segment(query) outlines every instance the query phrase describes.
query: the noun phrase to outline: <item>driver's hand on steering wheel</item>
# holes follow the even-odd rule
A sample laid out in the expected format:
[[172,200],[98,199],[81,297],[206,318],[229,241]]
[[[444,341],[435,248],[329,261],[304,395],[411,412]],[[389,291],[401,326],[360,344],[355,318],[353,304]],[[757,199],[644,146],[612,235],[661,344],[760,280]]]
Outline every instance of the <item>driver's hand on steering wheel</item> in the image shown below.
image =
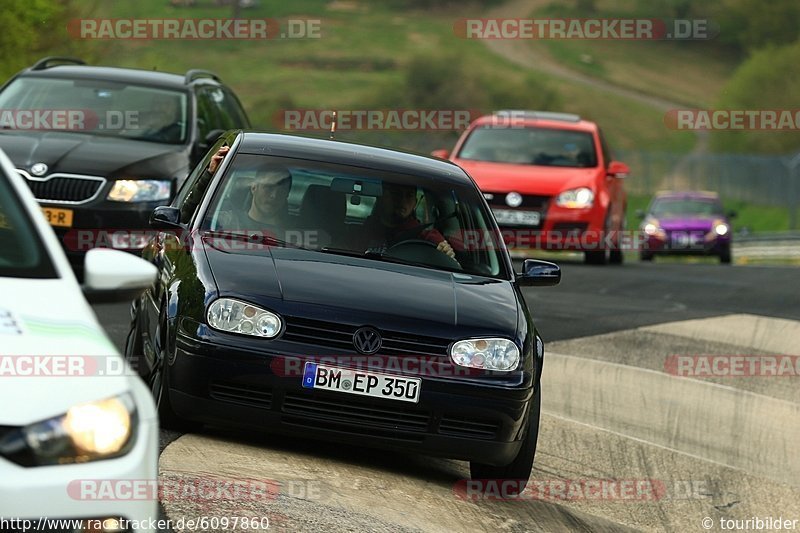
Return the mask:
[[450,244],[447,240],[443,240],[436,246],[437,250],[444,253],[450,257],[455,259],[455,252]]

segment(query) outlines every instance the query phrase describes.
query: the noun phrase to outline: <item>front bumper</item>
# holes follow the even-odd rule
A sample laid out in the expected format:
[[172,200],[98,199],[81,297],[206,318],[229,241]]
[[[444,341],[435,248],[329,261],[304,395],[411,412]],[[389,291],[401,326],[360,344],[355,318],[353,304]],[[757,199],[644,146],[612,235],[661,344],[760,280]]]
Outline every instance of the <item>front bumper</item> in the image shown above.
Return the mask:
[[86,252],[93,248],[101,247],[118,249],[139,254],[152,230],[149,225],[149,218],[156,206],[166,205],[167,201],[132,203],[97,200],[90,203],[77,205],[40,202],[41,207],[59,210],[69,210],[72,214],[72,222],[70,226],[52,226],[61,243],[73,270],[81,277]]
[[661,255],[718,255],[730,249],[731,239],[729,235],[724,236],[710,235],[707,231],[699,230],[695,231],[666,231],[656,236],[646,236],[643,251],[645,253]]
[[[108,518],[124,519],[146,526],[132,531],[150,531],[147,527],[148,522],[158,518],[158,499],[115,499],[96,490],[99,482],[107,482],[109,486],[114,486],[115,481],[148,480],[157,480],[158,430],[156,420],[140,421],[138,437],[135,445],[129,453],[118,458],[81,464],[33,467],[22,467],[0,457],[0,517],[9,520],[30,520],[31,527],[27,530],[74,531],[66,521],[83,519],[85,528],[91,525],[87,520],[93,521]],[[81,480],[96,480],[92,486],[93,490],[81,493],[80,486]],[[7,522],[6,528],[24,530],[24,523]],[[46,523],[43,516],[53,520]]]
[[609,236],[617,242],[617,236],[610,232],[606,236],[605,229],[605,210],[598,205],[585,209],[569,209],[556,206],[552,203],[542,214],[542,222],[537,226],[507,225],[500,225],[501,233],[506,244],[510,250],[521,249],[533,249],[557,251],[575,251],[598,250],[606,248],[615,244],[609,242]]
[[[520,372],[516,380],[501,380],[497,378],[453,377],[404,374],[423,378],[420,399],[418,404],[302,388],[302,372],[287,372],[280,369],[300,369],[308,356],[283,350],[272,353],[256,353],[251,350],[228,348],[224,344],[198,340],[178,333],[176,356],[169,370],[170,400],[177,414],[187,419],[226,426],[232,425],[263,431],[301,436],[399,451],[409,451],[498,465],[508,464],[517,454],[521,445],[533,392],[533,377],[530,372]],[[326,357],[315,348],[316,357]]]

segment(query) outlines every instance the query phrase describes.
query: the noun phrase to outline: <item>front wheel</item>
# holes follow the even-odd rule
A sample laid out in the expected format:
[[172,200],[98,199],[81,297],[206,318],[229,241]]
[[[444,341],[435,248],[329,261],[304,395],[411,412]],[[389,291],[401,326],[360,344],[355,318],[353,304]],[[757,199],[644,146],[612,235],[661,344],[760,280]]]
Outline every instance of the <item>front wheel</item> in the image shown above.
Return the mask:
[[541,382],[534,395],[529,412],[527,432],[517,456],[506,466],[495,466],[474,462],[470,462],[470,474],[472,480],[515,480],[511,487],[506,487],[504,491],[507,495],[515,496],[523,491],[531,474],[537,445],[541,402]]
[[732,261],[732,257],[731,248],[729,244],[724,246],[720,252],[719,259],[720,257],[720,263],[725,264],[730,264]]
[[150,375],[147,380],[155,402],[161,428],[185,432],[200,430],[201,424],[184,419],[176,414],[171,404],[169,393],[169,373],[167,367],[168,351],[166,329],[166,318],[162,311],[157,337],[158,341],[158,358]]

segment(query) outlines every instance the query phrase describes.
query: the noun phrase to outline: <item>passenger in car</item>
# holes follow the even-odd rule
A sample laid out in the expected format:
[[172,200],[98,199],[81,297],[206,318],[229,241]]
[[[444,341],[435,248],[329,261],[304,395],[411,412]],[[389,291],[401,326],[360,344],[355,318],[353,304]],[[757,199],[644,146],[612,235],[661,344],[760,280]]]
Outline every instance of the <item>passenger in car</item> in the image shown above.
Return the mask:
[[268,231],[271,235],[283,240],[282,236],[289,225],[288,198],[292,185],[292,176],[288,169],[281,167],[273,167],[259,170],[249,188],[250,195],[250,205],[233,205],[230,209],[220,213],[219,222],[220,228],[228,230],[257,231]]
[[405,240],[418,239],[429,241],[437,245],[437,249],[452,258],[456,255],[451,245],[437,229],[422,224],[415,214],[417,203],[417,190],[415,186],[384,183],[383,194],[376,203],[373,213],[366,219],[363,230],[370,249],[385,249]]

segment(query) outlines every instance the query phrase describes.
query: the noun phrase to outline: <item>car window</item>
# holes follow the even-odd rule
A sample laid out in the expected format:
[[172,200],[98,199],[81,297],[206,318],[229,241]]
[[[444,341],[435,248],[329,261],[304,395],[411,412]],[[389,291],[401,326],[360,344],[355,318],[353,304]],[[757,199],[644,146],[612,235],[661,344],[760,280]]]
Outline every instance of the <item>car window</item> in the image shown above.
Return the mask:
[[4,174],[0,173],[0,277],[39,278],[57,278],[54,266],[30,218],[22,206],[8,179]]
[[228,90],[224,88],[219,88],[219,93],[212,95],[212,100],[218,105],[220,113],[221,120],[224,125],[223,129],[236,129],[249,127],[249,121],[237,98]]
[[214,154],[224,145],[230,142],[230,139],[226,137],[221,137],[210,149],[203,158],[196,166],[187,178],[176,196],[172,205],[181,208],[181,222],[188,223],[192,218],[211,180],[200,181]]
[[14,80],[0,94],[0,109],[26,111],[8,116],[1,126],[6,129],[30,129],[26,118],[37,111],[35,128],[39,130],[65,130],[151,142],[178,144],[185,143],[188,135],[188,98],[185,92],[89,79],[74,80],[24,76]]
[[218,107],[213,100],[209,88],[205,87],[201,87],[197,91],[198,124],[199,138],[201,141],[205,139],[209,132],[216,129],[225,129],[219,117],[218,111]]
[[662,198],[655,200],[650,210],[651,214],[658,217],[668,216],[689,215],[697,215],[701,216],[722,215],[723,210],[721,204],[715,200],[707,199]]
[[[381,260],[392,258],[428,267],[480,275],[507,277],[500,250],[499,234],[483,204],[479,191],[473,187],[448,183],[426,176],[396,175],[382,171],[296,159],[240,154],[232,161],[203,219],[202,229],[217,232],[265,232],[289,245],[314,250],[336,251]],[[456,261],[452,261],[436,248],[444,239],[453,247]]]
[[607,143],[604,135],[602,130],[598,129],[598,133],[600,141],[603,161],[606,168],[613,159],[613,155]]
[[516,127],[504,128],[482,127],[472,131],[458,154],[458,158],[480,161],[562,167],[593,167],[597,165],[597,156],[592,133],[548,128]]

